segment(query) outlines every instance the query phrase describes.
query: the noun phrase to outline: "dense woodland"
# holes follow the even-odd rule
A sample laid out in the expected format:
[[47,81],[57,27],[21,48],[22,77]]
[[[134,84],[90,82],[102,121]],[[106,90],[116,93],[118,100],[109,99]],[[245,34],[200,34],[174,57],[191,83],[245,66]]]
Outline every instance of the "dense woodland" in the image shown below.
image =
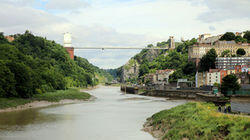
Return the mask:
[[16,39],[12,42],[8,42],[1,32],[0,37],[0,97],[15,97],[28,98],[35,94],[41,94],[50,91],[66,89],[70,87],[82,87],[93,86],[97,84],[106,80],[107,76],[109,81],[113,77],[105,71],[98,68],[89,63],[86,59],[79,57],[75,57],[75,60],[71,60],[65,48],[58,44],[53,41],[47,40],[46,38],[35,36],[27,30],[24,34],[17,34],[12,36]]

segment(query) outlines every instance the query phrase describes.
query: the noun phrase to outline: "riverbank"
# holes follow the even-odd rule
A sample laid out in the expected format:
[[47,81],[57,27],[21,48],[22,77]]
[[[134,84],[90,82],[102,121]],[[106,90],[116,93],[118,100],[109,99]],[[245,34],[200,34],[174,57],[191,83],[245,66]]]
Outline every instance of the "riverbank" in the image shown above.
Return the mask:
[[28,99],[16,98],[0,98],[0,112],[8,112],[13,111],[22,110],[30,108],[46,107],[47,106],[61,104],[65,104],[81,102],[83,101],[94,100],[95,97],[94,97],[83,91],[89,90],[95,88],[94,86],[93,88],[83,89],[76,89],[72,88],[67,90],[59,90],[54,92],[50,92],[41,94],[34,95],[33,97]]
[[186,104],[175,107],[169,110],[165,110],[155,114],[151,117],[147,119],[147,121],[144,125],[144,131],[148,132],[158,139],[218,139],[250,139],[250,118],[241,116],[235,115],[224,114],[217,112],[217,108],[212,104],[208,103],[195,102],[191,102]]

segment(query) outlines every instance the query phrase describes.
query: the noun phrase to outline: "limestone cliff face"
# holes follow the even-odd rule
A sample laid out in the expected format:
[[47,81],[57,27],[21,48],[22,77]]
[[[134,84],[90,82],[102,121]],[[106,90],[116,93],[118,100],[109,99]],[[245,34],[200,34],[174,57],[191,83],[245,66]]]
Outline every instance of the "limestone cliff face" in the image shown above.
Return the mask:
[[156,58],[162,53],[162,50],[147,50],[147,52],[143,54],[142,58],[140,59],[145,59],[149,61],[150,62],[151,62]]
[[131,58],[122,68],[121,81],[123,82],[128,81],[132,79],[136,79],[138,77],[139,71],[139,64],[135,59]]
[[164,52],[161,50],[142,50],[141,52],[132,58],[123,66],[122,67],[122,71],[120,76],[121,82],[130,81],[138,78],[139,72],[139,67],[143,62],[143,60],[148,60],[146,61],[151,62],[160,55],[160,54]]

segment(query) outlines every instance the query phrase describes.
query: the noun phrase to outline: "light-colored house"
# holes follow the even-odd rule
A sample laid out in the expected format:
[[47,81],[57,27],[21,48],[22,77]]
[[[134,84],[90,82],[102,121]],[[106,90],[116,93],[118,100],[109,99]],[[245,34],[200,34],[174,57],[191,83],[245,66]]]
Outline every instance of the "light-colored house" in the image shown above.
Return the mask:
[[156,73],[156,83],[154,84],[169,84],[169,76],[175,72],[175,70],[173,69],[167,69],[163,70],[157,70]]
[[156,73],[152,73],[148,74],[144,77],[144,82],[147,83],[162,85],[169,84],[169,76],[174,73],[175,70],[173,69],[167,69],[163,70],[157,70]]
[[216,83],[219,84],[221,83],[220,74],[221,76],[220,71],[219,69],[210,69],[209,72],[205,73],[207,74],[207,80],[206,78],[207,82],[206,81],[207,85],[212,86]]
[[228,74],[223,70],[217,69],[211,69],[207,72],[197,72],[196,75],[196,87],[207,86],[213,86],[215,83],[220,84],[221,84],[222,78],[223,77]]

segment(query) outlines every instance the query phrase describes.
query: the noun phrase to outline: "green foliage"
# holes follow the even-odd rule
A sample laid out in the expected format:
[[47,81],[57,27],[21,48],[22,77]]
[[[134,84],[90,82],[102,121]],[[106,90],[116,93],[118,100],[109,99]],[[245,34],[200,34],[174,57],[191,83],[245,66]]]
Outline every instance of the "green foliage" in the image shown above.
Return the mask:
[[235,34],[232,32],[226,32],[220,39],[220,40],[225,41],[230,41],[235,40]]
[[143,76],[144,75],[149,73],[149,66],[148,62],[145,62],[139,66],[139,77]]
[[67,90],[59,90],[55,92],[49,92],[42,94],[38,94],[34,95],[32,99],[35,100],[41,101],[58,102],[61,100],[66,99],[72,99],[72,100],[74,99],[85,100],[90,98],[92,96],[87,93],[83,92],[81,92],[77,89],[69,89]]
[[17,94],[15,89],[16,81],[14,75],[11,71],[7,65],[6,67],[6,62],[5,62],[1,60],[0,61],[0,76],[1,74],[0,81],[0,94],[1,92],[0,96],[5,97],[12,96],[16,96]]
[[239,48],[236,52],[237,56],[243,56],[247,53],[246,52],[243,48]]
[[157,47],[166,47],[168,44],[168,42],[164,41],[163,42],[159,42],[157,43]]
[[26,104],[32,102],[32,100],[30,99],[16,98],[10,97],[12,98],[0,98],[0,109],[4,109],[13,107],[17,107],[17,106]]
[[194,74],[195,74],[196,70],[196,66],[194,62],[188,62],[188,63],[184,65],[183,69],[183,73],[187,75]]
[[227,95],[228,90],[229,91],[233,91],[234,94],[235,92],[236,91],[240,89],[240,85],[239,85],[237,76],[233,74],[231,74],[226,76],[222,79],[221,90],[221,92],[225,95]]
[[215,63],[217,55],[216,51],[214,50],[216,49],[212,49],[210,50],[202,57],[200,62],[200,66],[199,70],[202,71],[209,71],[209,69],[214,69],[215,67]]
[[186,53],[188,53],[188,47],[194,45],[196,42],[197,44],[197,39],[193,38],[193,39],[185,41],[181,44],[176,47],[177,48],[177,52]]
[[94,85],[98,84],[98,79],[94,78],[96,73],[101,77],[104,74],[110,75],[106,72],[96,67],[91,64],[85,59],[79,57],[75,57],[75,61],[71,60],[65,48],[58,44],[53,41],[46,40],[45,38],[35,36],[28,31],[23,34],[14,35],[15,39],[12,43],[8,42],[4,37],[3,34],[0,34],[0,67],[1,65],[0,74],[1,79],[0,86],[0,97],[18,97],[27,98],[31,97],[35,94],[38,94],[50,91],[59,90],[64,90],[70,87],[85,87],[89,85]]
[[222,52],[220,57],[230,57],[231,55],[231,51],[230,50],[226,50]]
[[236,36],[235,38],[235,42],[238,43],[246,43],[247,41],[248,40],[240,36]]
[[7,39],[5,38],[3,32],[0,32],[0,44],[7,43],[8,43]]
[[[12,98],[14,97],[8,98],[0,98],[0,109],[4,109],[12,107],[16,107],[20,105],[23,105],[29,103],[33,101],[44,101],[55,102],[59,102],[60,100],[69,99],[75,100],[73,99],[84,100],[88,99],[92,96],[87,93],[83,92],[81,92],[77,89],[71,88],[72,89],[64,90],[58,90],[54,92],[50,92],[37,94],[35,95],[31,98],[26,99],[20,98]],[[42,92],[38,89],[37,90],[38,92]]]
[[153,115],[149,120],[151,123],[149,124],[153,127],[153,131],[162,131],[163,135],[162,139],[192,139],[196,140],[205,139],[249,139],[250,128],[249,126],[250,122],[250,118],[224,114],[217,112],[217,107],[214,106],[214,104],[206,103],[200,103],[198,102],[196,103],[193,102],[182,105],[176,107],[171,109],[162,111]]
[[152,48],[153,46],[153,44],[151,44],[147,45],[148,48]]
[[247,42],[250,43],[250,31],[246,31],[243,37],[243,38],[247,39]]

